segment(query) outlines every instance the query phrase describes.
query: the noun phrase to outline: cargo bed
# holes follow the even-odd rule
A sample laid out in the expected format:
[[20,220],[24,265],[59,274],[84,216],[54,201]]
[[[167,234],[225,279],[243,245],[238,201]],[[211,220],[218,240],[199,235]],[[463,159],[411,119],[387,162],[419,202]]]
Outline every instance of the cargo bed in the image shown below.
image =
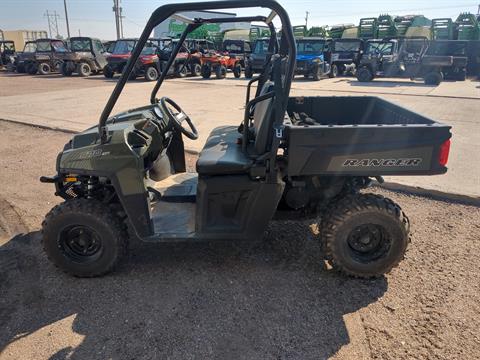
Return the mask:
[[287,109],[289,120],[285,120],[286,143],[285,149],[288,165],[288,174],[292,176],[313,175],[345,175],[368,176],[395,175],[429,175],[445,173],[451,135],[450,131],[451,127],[437,122],[379,98],[366,97],[291,97]]

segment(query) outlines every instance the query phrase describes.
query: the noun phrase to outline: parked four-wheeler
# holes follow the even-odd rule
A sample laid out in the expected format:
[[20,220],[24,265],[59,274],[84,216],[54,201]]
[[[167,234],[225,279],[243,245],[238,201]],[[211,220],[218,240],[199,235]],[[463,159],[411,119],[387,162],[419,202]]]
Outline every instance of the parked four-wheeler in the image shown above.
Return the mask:
[[188,67],[191,76],[201,76],[201,58],[207,53],[211,52],[216,51],[216,48],[214,42],[209,40],[203,39],[188,39],[185,41],[185,45],[190,53],[188,63]]
[[103,73],[106,78],[113,78],[116,73],[121,74],[126,64],[131,56],[131,53],[137,43],[138,39],[119,39],[115,44],[112,51],[108,57],[107,55],[107,63],[103,69]]
[[228,70],[231,70],[233,73],[235,78],[240,78],[242,71],[242,59],[233,55],[229,55],[214,51],[216,52],[209,52],[205,54],[200,58],[201,62],[201,76],[205,79],[211,78],[212,72],[216,77],[217,79],[221,79],[225,78]]
[[[283,218],[300,219],[318,219],[319,239],[324,244],[324,256],[334,268],[346,274],[366,278],[381,276],[399,264],[405,254],[409,240],[410,222],[398,204],[382,196],[358,191],[383,175],[429,175],[445,173],[451,135],[449,127],[376,97],[288,97],[295,69],[296,47],[289,17],[280,4],[273,0],[232,0],[228,1],[177,3],[162,6],[154,12],[132,53],[132,57],[111,95],[97,125],[73,136],[56,159],[57,175],[40,179],[55,185],[55,194],[65,199],[48,213],[42,225],[41,236],[44,250],[52,262],[67,273],[81,277],[99,276],[110,272],[126,252],[131,237],[150,242],[171,242],[213,240],[236,241],[256,239],[264,234],[270,220],[281,213]],[[242,21],[262,21],[270,24],[278,15],[282,26],[281,45],[260,76],[248,83],[244,118],[235,125],[217,127],[212,131],[198,157],[195,173],[186,173],[184,139],[197,140],[199,135],[192,120],[175,101],[165,96],[156,98],[167,72],[162,73],[150,96],[150,104],[109,117],[128,80],[128,76],[154,28],[173,14],[248,6],[272,9],[270,16],[244,17]],[[192,18],[181,37],[182,42],[190,32],[205,23],[239,21],[238,17],[218,18]],[[167,66],[172,65],[179,49],[175,47]]]
[[245,69],[244,73],[246,79],[252,78],[255,73],[261,73],[264,69],[267,62],[275,51],[278,45],[276,39],[273,44],[270,44],[270,38],[258,38],[253,45],[252,52],[248,54],[245,60]]
[[233,56],[239,59],[241,65],[243,70],[245,67],[245,60],[248,55],[252,52],[251,45],[250,41],[246,40],[237,40],[229,39],[223,41],[222,45],[222,49],[224,53],[228,54],[229,56]]
[[357,79],[362,82],[368,82],[378,77],[393,77],[414,79],[421,78],[428,85],[438,85],[444,80],[445,70],[451,68],[454,64],[452,56],[448,56],[426,55],[429,45],[427,38],[402,38],[400,39],[373,39],[367,41],[365,50],[357,70]]
[[70,37],[70,51],[64,54],[62,57],[63,62],[61,66],[61,73],[65,76],[71,76],[74,72],[83,77],[84,77],[100,73],[107,64],[106,51],[101,41],[98,39],[87,37]]
[[24,46],[24,48],[22,52],[18,52],[14,58],[14,67],[13,65],[14,70],[18,73],[27,73],[26,64],[30,64],[31,61],[33,61],[36,50],[36,42],[34,41],[27,41]]
[[303,37],[297,39],[297,51],[295,75],[302,75],[306,78],[311,78],[317,81],[327,76],[331,78],[336,77],[338,72],[337,66],[331,62],[331,46],[332,40],[318,37]]
[[7,40],[3,40],[1,41],[0,42],[0,68],[5,68],[10,67],[13,65],[16,52],[15,48],[15,44],[13,41]]
[[59,72],[64,54],[68,52],[67,44],[64,41],[56,39],[39,39],[35,41],[36,45],[36,49],[32,58],[28,58],[24,61],[25,71],[32,75],[36,74],[45,75],[55,72]]
[[471,66],[480,63],[480,47],[478,45],[474,56],[469,56],[472,53],[471,48],[476,42],[480,46],[480,42],[460,40],[431,40],[429,47],[426,53],[427,55],[444,56],[452,56],[453,60],[451,66],[446,66],[442,68],[442,71],[446,80],[450,80],[465,81],[467,74],[467,66]]
[[338,74],[342,75],[346,73],[354,74],[362,56],[364,40],[360,39],[350,38],[340,38],[332,40],[331,51],[332,64],[336,66]]
[[192,54],[187,48],[185,42],[183,42],[170,68],[166,66],[174,49],[179,43],[178,39],[171,39],[166,41],[159,53],[160,65],[161,72],[166,71],[166,76],[173,76],[182,78],[188,75],[196,76],[200,76],[200,62],[197,56]]

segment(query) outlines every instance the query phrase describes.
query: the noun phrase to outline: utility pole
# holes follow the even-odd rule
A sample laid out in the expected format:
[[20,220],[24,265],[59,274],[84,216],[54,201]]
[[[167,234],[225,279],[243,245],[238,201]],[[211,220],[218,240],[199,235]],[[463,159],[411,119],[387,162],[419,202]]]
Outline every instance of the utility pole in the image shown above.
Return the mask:
[[113,5],[113,10],[115,14],[116,32],[117,36],[117,40],[121,38],[121,30],[120,28],[121,24],[121,20],[120,16],[121,12],[121,9],[119,5],[119,0],[113,0],[114,6]]
[[120,30],[120,34],[122,39],[124,37],[123,26],[123,20],[124,16],[122,15],[123,13],[123,8],[121,7],[119,7],[119,16]]
[[49,13],[49,12],[47,9],[45,15],[43,16],[47,18],[49,30],[49,34],[50,38],[53,38],[52,33],[52,27],[55,31],[57,39],[59,37],[58,26],[58,21],[59,15],[54,10],[54,14]]
[[308,23],[309,11],[306,11],[305,22],[305,26],[308,30]]
[[68,38],[70,38],[70,32],[69,23],[67,7],[66,0],[64,0],[64,7],[66,23],[67,31]]

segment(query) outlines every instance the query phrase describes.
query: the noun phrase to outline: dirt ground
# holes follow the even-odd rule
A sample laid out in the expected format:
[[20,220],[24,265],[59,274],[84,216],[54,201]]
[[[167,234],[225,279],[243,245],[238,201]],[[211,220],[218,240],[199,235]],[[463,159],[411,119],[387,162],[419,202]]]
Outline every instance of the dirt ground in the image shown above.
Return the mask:
[[61,273],[49,263],[40,248],[38,231],[44,215],[57,202],[51,185],[38,183],[38,176],[53,174],[56,155],[71,135],[0,121],[0,301],[0,359],[149,359],[156,358],[189,359],[197,358],[234,359],[480,359],[480,257],[480,208],[377,189],[370,190],[392,198],[402,206],[412,222],[412,242],[405,260],[388,275],[380,279],[369,281],[346,278],[330,270],[319,260],[322,256],[313,222],[273,221],[265,237],[248,243],[193,243],[178,245],[136,245],[117,271],[111,275],[96,279],[76,279]]

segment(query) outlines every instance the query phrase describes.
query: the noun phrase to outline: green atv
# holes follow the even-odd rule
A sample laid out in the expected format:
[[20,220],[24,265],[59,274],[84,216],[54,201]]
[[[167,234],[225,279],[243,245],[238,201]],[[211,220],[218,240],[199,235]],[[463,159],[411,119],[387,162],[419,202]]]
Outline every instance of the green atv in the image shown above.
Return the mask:
[[[75,135],[57,157],[57,175],[39,179],[55,185],[57,195],[66,200],[48,212],[42,226],[42,238],[44,250],[52,262],[67,273],[81,277],[99,276],[112,271],[126,251],[129,239],[136,238],[150,242],[170,242],[212,240],[246,241],[262,236],[272,218],[317,219],[326,259],[337,269],[348,275],[367,278],[381,275],[389,271],[403,259],[409,240],[409,221],[399,206],[387,198],[358,191],[368,186],[373,178],[380,180],[382,175],[428,175],[445,173],[451,128],[380,99],[371,97],[288,97],[295,68],[296,46],[290,20],[285,10],[275,0],[235,0],[163,5],[154,12],[133,51],[124,71],[102,113],[98,125]],[[154,27],[176,13],[251,7],[269,8],[272,12],[265,16],[187,19],[188,24],[165,65],[167,70],[171,67],[188,34],[204,24],[261,21],[269,25],[278,15],[282,26],[281,42],[267,58],[262,73],[248,82],[244,117],[240,125],[216,127],[209,136],[196,164],[197,173],[186,173],[183,136],[194,140],[199,136],[191,118],[169,97],[155,97],[169,71],[162,72],[150,96],[150,104],[109,117]],[[271,42],[277,41],[277,34],[271,33]]]

